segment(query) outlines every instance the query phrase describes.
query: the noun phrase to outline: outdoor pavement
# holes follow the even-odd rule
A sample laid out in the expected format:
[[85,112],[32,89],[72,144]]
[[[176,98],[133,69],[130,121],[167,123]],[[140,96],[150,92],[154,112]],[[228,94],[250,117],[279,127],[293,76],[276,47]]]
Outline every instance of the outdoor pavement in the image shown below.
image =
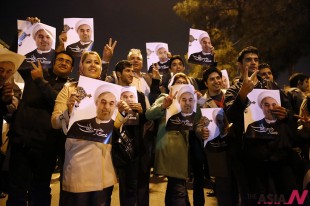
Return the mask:
[[[167,183],[167,179],[162,177],[156,177],[151,176],[150,185],[150,206],[165,206],[164,201],[166,187]],[[59,173],[55,173],[57,174],[53,174],[53,178],[51,182],[52,194],[52,206],[58,206],[59,196],[59,189],[60,185],[58,179]],[[114,206],[118,206],[119,204],[118,189],[119,189],[118,184],[115,184],[112,196],[112,201],[111,205]],[[215,197],[210,197],[204,196],[206,197],[206,201],[205,205],[212,206],[217,206],[217,202]],[[191,205],[193,205],[192,197],[193,193],[193,191],[191,188],[191,183],[190,185],[189,183],[188,188],[189,197]],[[0,206],[5,206],[6,197],[5,199],[0,199]],[[206,188],[205,189],[205,194],[209,191],[211,190]]]

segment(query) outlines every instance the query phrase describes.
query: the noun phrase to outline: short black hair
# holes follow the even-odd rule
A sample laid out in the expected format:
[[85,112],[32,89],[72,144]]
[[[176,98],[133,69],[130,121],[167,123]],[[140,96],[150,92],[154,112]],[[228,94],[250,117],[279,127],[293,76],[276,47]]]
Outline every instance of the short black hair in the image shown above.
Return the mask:
[[69,58],[70,56],[72,60],[72,64],[70,65],[74,66],[75,59],[74,58],[72,55],[73,54],[68,53],[70,52],[64,51],[59,51],[61,52],[57,52],[55,53],[55,57],[54,64],[55,64],[57,56],[60,54],[65,54],[69,56]]
[[310,77],[302,73],[296,73],[292,74],[289,78],[290,87],[297,87],[299,81],[302,82],[306,79],[310,79],[308,78]]
[[184,62],[180,55],[175,55],[171,57],[169,61],[169,68],[171,68],[172,62],[177,59],[181,61],[184,67]]
[[259,57],[259,53],[257,48],[252,46],[247,46],[249,47],[246,47],[243,49],[242,50],[238,55],[238,59],[236,60],[241,63],[242,63],[242,61],[244,57],[245,54],[249,53],[253,53],[258,55]]
[[268,63],[262,62],[264,63],[260,63],[258,67],[258,71],[259,70],[267,68],[271,69],[270,65]]
[[206,82],[207,82],[209,75],[214,72],[218,73],[221,78],[222,78],[222,73],[219,69],[215,67],[210,67],[212,68],[208,69],[203,72],[203,81]]
[[132,63],[130,61],[126,60],[122,60],[118,62],[115,66],[115,72],[120,72],[121,74],[123,70],[128,67],[132,67]]

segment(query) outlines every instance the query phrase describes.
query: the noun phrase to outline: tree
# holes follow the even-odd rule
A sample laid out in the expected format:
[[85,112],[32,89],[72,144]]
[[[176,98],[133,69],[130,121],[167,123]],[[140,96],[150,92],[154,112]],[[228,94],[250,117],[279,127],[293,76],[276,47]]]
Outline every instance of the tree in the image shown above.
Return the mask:
[[310,31],[310,20],[309,15],[310,3],[306,0],[253,0],[249,1],[243,0],[185,0],[176,4],[173,8],[176,14],[193,25],[191,27],[207,31],[210,34],[212,42],[216,49],[216,58],[219,63],[219,68],[224,68],[228,70],[231,78],[235,76],[235,72],[234,68],[238,51],[247,46],[251,45],[259,48],[261,61],[264,61],[270,64],[275,74],[287,70],[292,71],[294,64],[296,64],[300,57],[304,56],[310,53],[310,38],[307,38]]

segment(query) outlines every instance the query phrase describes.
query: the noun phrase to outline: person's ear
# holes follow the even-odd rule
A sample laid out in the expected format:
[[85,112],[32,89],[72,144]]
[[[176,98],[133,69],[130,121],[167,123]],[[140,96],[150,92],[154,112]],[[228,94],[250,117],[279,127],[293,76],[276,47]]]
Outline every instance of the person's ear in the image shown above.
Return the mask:
[[121,72],[117,71],[116,72],[117,79],[118,78],[122,77],[121,76]]

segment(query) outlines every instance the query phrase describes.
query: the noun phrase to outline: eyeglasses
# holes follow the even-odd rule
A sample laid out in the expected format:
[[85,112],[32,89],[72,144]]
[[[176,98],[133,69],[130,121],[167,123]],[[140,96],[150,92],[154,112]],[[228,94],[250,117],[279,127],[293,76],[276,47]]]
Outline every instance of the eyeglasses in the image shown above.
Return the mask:
[[57,58],[56,61],[58,61],[63,63],[63,62],[69,65],[73,64],[71,63],[73,62],[67,59],[61,58]]
[[183,84],[189,84],[185,81],[176,81],[175,83],[176,85]]
[[253,62],[251,61],[258,62],[259,60],[259,58],[253,58],[247,57],[249,58],[245,58],[245,62]]

